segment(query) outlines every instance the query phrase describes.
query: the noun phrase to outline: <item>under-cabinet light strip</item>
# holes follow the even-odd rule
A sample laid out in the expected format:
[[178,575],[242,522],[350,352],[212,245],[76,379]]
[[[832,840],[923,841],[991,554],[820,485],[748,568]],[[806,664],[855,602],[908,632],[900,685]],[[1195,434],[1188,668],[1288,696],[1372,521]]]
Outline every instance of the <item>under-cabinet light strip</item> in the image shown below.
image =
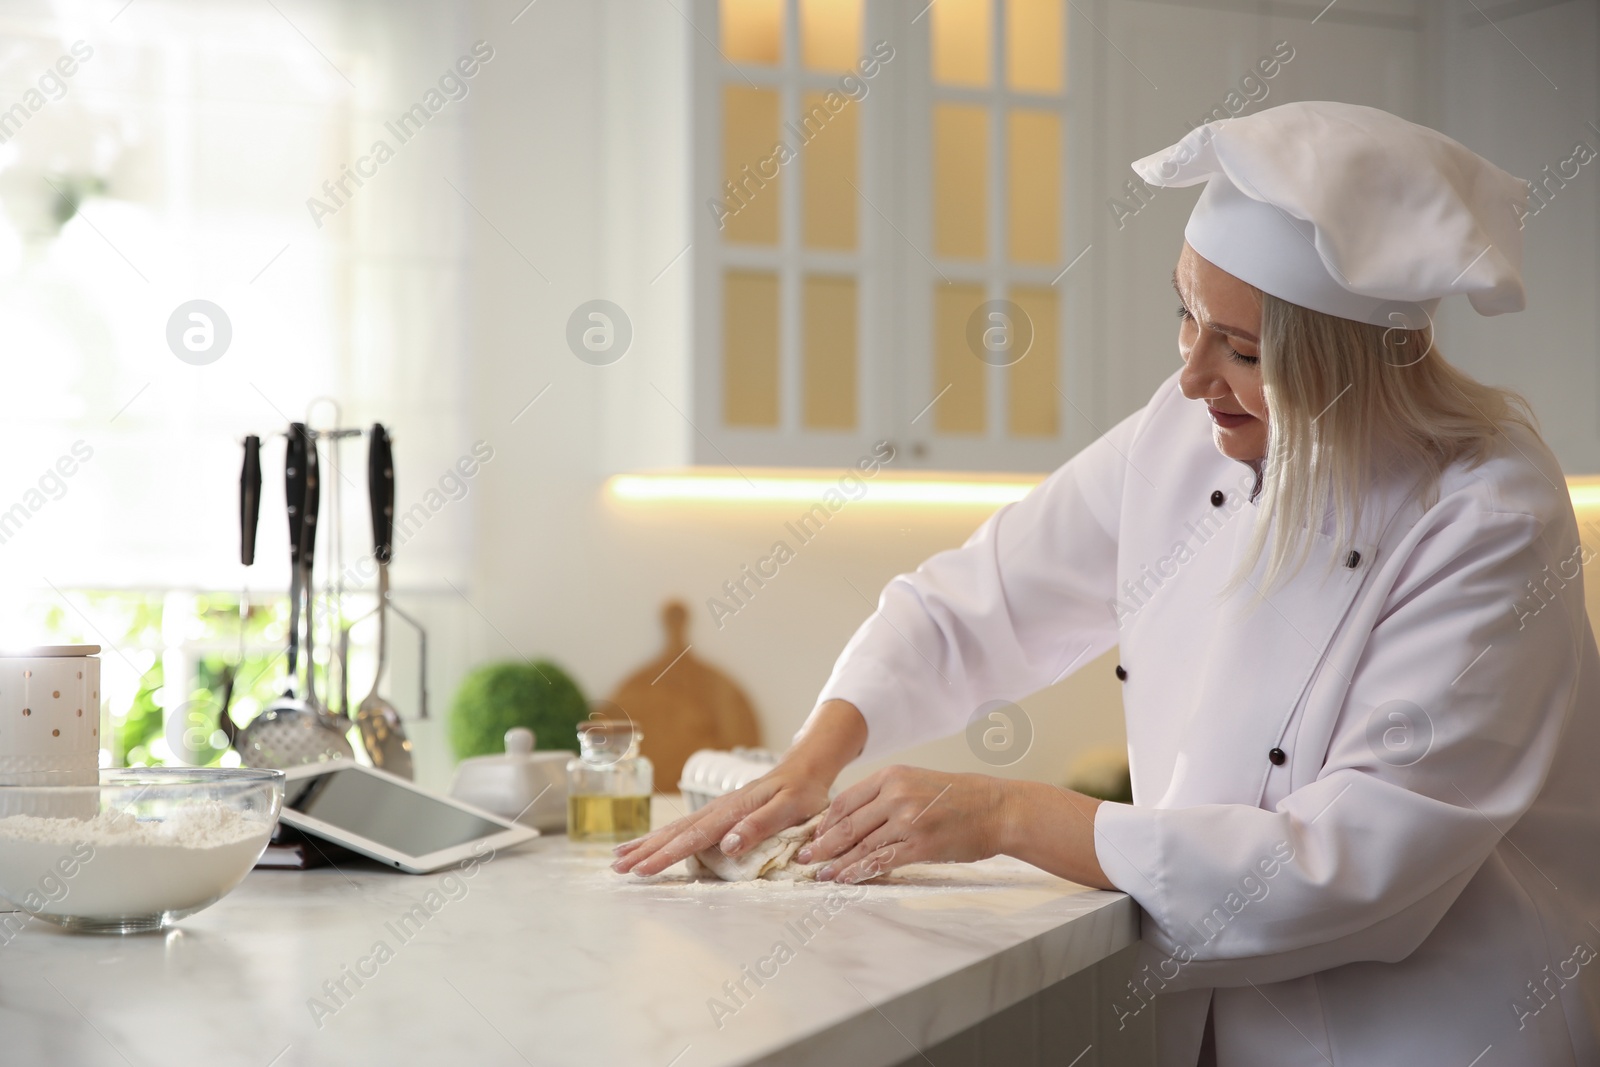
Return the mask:
[[821,501],[829,491],[841,494],[846,500],[882,504],[912,504],[997,506],[1023,498],[1038,482],[1032,481],[897,479],[883,476],[865,477],[848,472],[832,479],[812,476],[724,475],[618,475],[609,480],[609,492],[617,499],[629,501],[712,501],[744,503]]
[[[743,477],[736,473],[718,474],[635,474],[614,476],[608,484],[610,494],[619,500],[640,502],[659,501],[759,503],[766,502],[815,502],[835,490],[849,499],[881,504],[910,504],[998,506],[1021,499],[1039,483],[1016,477],[1005,479],[908,479],[883,476],[845,480],[847,475],[831,478],[812,475],[776,476],[765,474]],[[1600,478],[1583,477],[1569,480],[1569,488],[1575,509],[1600,508]]]
[[1568,479],[1569,490],[1575,509],[1600,508],[1600,477],[1587,476]]

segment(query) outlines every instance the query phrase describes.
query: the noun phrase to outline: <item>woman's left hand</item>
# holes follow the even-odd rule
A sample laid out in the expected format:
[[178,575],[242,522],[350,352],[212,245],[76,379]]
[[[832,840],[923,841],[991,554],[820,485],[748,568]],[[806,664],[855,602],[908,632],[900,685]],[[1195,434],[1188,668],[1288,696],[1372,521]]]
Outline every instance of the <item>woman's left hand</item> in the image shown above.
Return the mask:
[[1006,813],[1006,780],[983,775],[940,772],[905,766],[882,769],[840,793],[831,803],[812,841],[800,850],[796,858],[803,863],[832,861],[817,873],[819,879],[850,883],[870,878],[910,862],[972,862],[997,855],[1004,833]]

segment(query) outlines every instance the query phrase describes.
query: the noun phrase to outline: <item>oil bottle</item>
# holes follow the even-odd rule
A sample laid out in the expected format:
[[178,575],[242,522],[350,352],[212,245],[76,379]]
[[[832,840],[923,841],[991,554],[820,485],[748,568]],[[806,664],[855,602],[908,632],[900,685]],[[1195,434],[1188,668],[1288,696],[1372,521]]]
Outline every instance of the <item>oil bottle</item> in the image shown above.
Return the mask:
[[567,761],[568,801],[568,833],[570,840],[584,842],[621,842],[640,836],[650,831],[650,798],[653,787],[653,764],[639,752],[644,734],[629,721],[606,718],[589,720],[578,727],[579,755]]

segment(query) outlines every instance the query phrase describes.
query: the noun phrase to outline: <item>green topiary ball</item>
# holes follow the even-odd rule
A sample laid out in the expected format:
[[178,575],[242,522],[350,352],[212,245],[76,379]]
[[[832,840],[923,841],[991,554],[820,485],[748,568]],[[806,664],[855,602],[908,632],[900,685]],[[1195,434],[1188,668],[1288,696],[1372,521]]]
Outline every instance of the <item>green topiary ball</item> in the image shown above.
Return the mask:
[[577,727],[588,715],[587,699],[570,676],[555,664],[542,660],[535,663],[509,661],[485,665],[471,672],[457,691],[450,711],[449,732],[451,744],[458,759],[504,752],[504,735],[510,728],[521,726],[532,729],[539,750],[577,750]]

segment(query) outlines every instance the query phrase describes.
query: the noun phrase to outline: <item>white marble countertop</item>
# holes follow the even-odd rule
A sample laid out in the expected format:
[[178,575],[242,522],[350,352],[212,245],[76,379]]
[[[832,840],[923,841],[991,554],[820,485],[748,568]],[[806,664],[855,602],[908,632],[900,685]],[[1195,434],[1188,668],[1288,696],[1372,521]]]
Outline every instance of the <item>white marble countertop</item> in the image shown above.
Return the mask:
[[20,1064],[285,1067],[361,1063],[581,1064],[680,1067],[745,1064],[892,1065],[1132,943],[1138,935],[1136,906],[1123,894],[1083,889],[1013,860],[905,868],[872,887],[782,882],[743,886],[687,882],[680,865],[650,881],[611,873],[607,847],[574,844],[558,834],[492,857],[474,872],[409,876],[363,861],[336,869],[254,872],[230,896],[164,934],[116,938],[67,934],[36,920],[0,947],[0,1062]]

